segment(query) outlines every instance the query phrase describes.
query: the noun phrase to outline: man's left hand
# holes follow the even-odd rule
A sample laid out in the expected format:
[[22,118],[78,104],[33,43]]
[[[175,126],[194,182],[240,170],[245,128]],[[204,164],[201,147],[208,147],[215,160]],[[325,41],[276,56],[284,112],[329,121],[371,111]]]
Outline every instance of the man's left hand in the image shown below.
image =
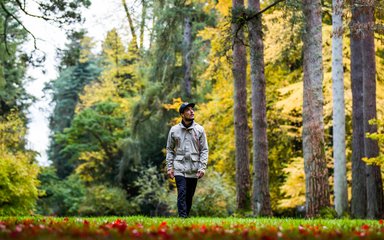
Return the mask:
[[198,179],[202,178],[204,176],[204,172],[200,171],[198,171],[196,175]]

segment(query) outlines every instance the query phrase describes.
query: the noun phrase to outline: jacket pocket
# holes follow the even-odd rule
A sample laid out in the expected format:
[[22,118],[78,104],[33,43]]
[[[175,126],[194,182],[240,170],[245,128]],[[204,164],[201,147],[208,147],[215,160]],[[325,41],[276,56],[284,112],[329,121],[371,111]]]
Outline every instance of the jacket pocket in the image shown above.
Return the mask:
[[184,161],[184,156],[177,155],[174,160],[174,170],[179,172],[183,172],[184,170],[184,164],[182,163],[184,163],[183,159]]
[[192,154],[191,157],[191,170],[194,172],[198,170],[200,166],[199,157],[200,156],[196,155]]

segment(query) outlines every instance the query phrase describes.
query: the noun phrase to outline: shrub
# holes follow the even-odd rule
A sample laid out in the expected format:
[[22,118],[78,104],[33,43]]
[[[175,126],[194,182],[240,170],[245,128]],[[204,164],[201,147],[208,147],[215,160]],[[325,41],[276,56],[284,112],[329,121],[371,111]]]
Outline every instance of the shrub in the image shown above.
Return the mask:
[[132,213],[132,209],[130,204],[126,199],[126,195],[125,191],[120,188],[114,187],[110,187],[103,185],[96,185],[98,186],[93,186],[87,189],[86,197],[84,201],[81,205],[79,209],[79,214],[83,216],[101,216],[112,215],[119,216],[128,215]]
[[25,149],[25,144],[24,139],[26,132],[25,124],[21,118],[16,113],[12,113],[5,117],[1,116],[0,119],[0,216],[11,215],[27,215],[32,211],[35,205],[38,194],[37,187],[38,183],[37,179],[38,167],[34,162],[35,153]]
[[[198,181],[190,215],[193,216],[225,217],[233,214],[235,210],[235,196],[236,196],[234,187],[230,185],[224,180],[224,176],[216,172],[209,171],[202,179]],[[168,204],[171,209],[171,213],[177,214],[177,192],[175,188],[168,196]]]
[[40,192],[39,197],[37,211],[38,214],[46,215],[69,216],[77,215],[81,204],[84,201],[86,193],[86,188],[84,184],[81,180],[79,176],[75,174],[70,175],[65,180],[60,180],[57,175],[55,168],[51,167],[44,167],[39,175],[39,179],[41,183],[39,188]]

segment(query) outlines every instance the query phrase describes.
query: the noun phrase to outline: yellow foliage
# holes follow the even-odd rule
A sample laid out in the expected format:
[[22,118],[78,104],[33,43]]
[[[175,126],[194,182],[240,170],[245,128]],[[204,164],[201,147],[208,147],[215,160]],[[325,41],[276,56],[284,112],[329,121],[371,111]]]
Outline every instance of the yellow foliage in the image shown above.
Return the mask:
[[98,152],[92,151],[94,152],[81,152],[79,159],[79,160],[83,161],[76,169],[75,171],[80,177],[84,182],[90,183],[95,181],[94,177],[92,176],[99,176],[101,173],[98,172],[102,167],[105,157],[105,153],[101,151],[96,151]]
[[92,50],[94,48],[95,44],[95,42],[93,42],[92,38],[88,37],[84,37],[81,41],[80,43],[81,47],[80,54],[79,62],[82,63],[84,63],[90,61],[91,56],[93,55]]
[[292,161],[287,168],[283,170],[287,176],[285,184],[281,186],[281,190],[287,198],[281,199],[279,202],[279,206],[282,208],[287,208],[294,207],[299,205],[303,205],[305,202],[305,182],[304,163],[304,159],[301,157],[298,157],[291,159]]
[[0,207],[0,215],[22,215],[29,214],[35,205],[38,194],[37,185],[38,187],[38,181],[37,177],[39,168],[34,162],[35,153],[32,151],[24,149],[24,143],[26,128],[23,120],[19,117],[17,112],[12,112],[5,117],[0,117]]
[[217,4],[216,3],[216,8],[221,15],[223,16],[227,16],[231,13],[230,12],[232,5],[232,1],[230,0],[219,0]]

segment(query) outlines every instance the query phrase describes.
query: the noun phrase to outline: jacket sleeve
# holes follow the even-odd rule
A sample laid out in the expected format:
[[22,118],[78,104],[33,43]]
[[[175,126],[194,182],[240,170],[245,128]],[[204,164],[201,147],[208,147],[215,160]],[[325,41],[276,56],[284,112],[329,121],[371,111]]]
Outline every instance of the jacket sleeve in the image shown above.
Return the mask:
[[166,164],[167,170],[172,169],[173,167],[173,162],[174,160],[176,155],[174,150],[175,148],[175,142],[172,136],[172,128],[169,132],[167,141],[166,152]]
[[203,127],[202,129],[202,133],[199,141],[200,143],[200,167],[198,171],[205,172],[206,168],[207,168],[208,158],[208,145],[207,138]]

